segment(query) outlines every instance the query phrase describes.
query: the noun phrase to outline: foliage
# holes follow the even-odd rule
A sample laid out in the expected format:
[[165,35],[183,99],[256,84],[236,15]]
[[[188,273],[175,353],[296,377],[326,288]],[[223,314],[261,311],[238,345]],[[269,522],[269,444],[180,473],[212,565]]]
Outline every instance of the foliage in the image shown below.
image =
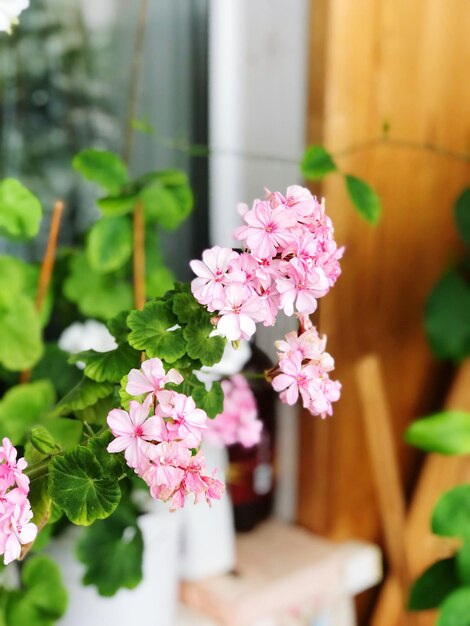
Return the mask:
[[379,223],[381,212],[381,204],[380,199],[376,192],[363,180],[350,174],[341,172],[334,160],[333,156],[322,146],[318,145],[312,145],[307,148],[301,162],[301,172],[305,179],[310,180],[321,180],[330,173],[337,173],[341,175],[344,181],[347,193],[353,205],[359,214],[368,222],[373,225]]

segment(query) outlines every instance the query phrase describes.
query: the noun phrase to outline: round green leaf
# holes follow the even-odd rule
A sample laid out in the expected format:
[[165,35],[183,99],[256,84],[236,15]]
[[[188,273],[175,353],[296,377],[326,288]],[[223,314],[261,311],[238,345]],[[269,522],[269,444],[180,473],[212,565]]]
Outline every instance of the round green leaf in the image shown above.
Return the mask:
[[437,622],[437,626],[470,626],[470,587],[464,587],[455,591],[446,599],[441,607],[439,617]]
[[0,305],[0,362],[7,370],[19,371],[31,368],[40,359],[43,349],[41,334],[40,321],[32,301],[22,294],[18,294],[7,306]]
[[458,574],[459,579],[462,584],[470,586],[470,543],[466,542],[459,550],[456,556],[456,563]]
[[43,555],[37,555],[27,560],[21,572],[22,589],[11,593],[8,599],[6,614],[8,626],[51,626],[64,615],[67,605],[67,593],[62,581],[58,566],[49,558]]
[[127,318],[129,314],[129,311],[123,311],[108,321],[106,325],[118,344],[126,342],[129,334],[130,330],[127,325]]
[[470,187],[467,187],[460,195],[457,200],[454,207],[456,223],[460,234],[467,246],[470,247]]
[[211,390],[207,391],[204,384],[200,384],[195,387],[191,393],[192,396],[198,408],[204,410],[207,414],[209,418],[213,419],[219,414],[223,412],[224,394],[220,383],[216,381],[212,383]]
[[365,181],[351,175],[345,175],[346,188],[349,196],[352,202],[359,213],[365,220],[374,225],[377,224],[380,218],[381,210],[381,204],[379,196],[376,193]]
[[128,179],[126,166],[118,156],[110,152],[102,150],[87,149],[80,152],[75,156],[72,162],[73,167],[77,171],[87,180],[97,183],[111,194],[115,195],[119,192]]
[[132,227],[130,220],[126,216],[110,217],[99,219],[92,227],[89,234],[87,242],[87,257],[91,267],[95,270],[101,273],[106,273],[114,271],[122,267],[129,259],[132,253],[133,244]]
[[143,538],[137,523],[136,511],[129,502],[122,502],[115,512],[108,519],[95,523],[82,534],[77,545],[77,556],[86,567],[83,581],[84,585],[95,585],[99,593],[103,596],[112,596],[121,588],[134,589],[142,579]]
[[70,362],[75,363],[78,361],[86,363],[84,372],[87,377],[97,382],[110,382],[119,383],[123,376],[133,368],[139,367],[140,363],[140,352],[136,350],[127,344],[121,344],[118,348],[107,352],[97,352],[93,350],[89,350],[71,355]]
[[88,526],[98,519],[104,519],[113,513],[119,503],[121,494],[118,482],[105,478],[101,465],[91,451],[81,445],[76,448],[52,459],[49,465],[49,494],[51,498],[65,513],[74,524]]
[[142,311],[132,311],[127,319],[127,324],[131,330],[128,340],[133,347],[139,350],[146,350],[148,357],[157,357],[163,359],[169,363],[173,363],[185,353],[185,342],[181,328],[174,328],[177,321],[169,302],[151,301],[146,304]]
[[412,586],[408,602],[408,609],[417,611],[437,608],[450,593],[460,585],[456,570],[455,558],[449,558],[438,561],[425,570]]
[[330,154],[320,145],[314,145],[307,148],[301,162],[301,170],[304,177],[311,180],[319,180],[329,173],[338,170]]
[[445,411],[416,421],[409,426],[405,434],[405,440],[409,444],[422,449],[426,451],[444,454],[465,454],[470,453],[470,413],[457,411]]
[[4,236],[14,240],[26,240],[36,236],[39,230],[42,214],[42,209],[39,200],[25,187],[18,180],[7,178],[0,182],[0,236]]
[[15,445],[23,443],[31,427],[41,420],[54,402],[55,398],[54,388],[49,380],[39,381],[15,386],[9,389],[0,401],[0,431],[3,436],[10,438]]
[[461,360],[470,353],[470,285],[455,271],[448,271],[438,282],[431,293],[426,306],[425,317],[425,328],[432,349],[436,357],[443,359]]
[[461,485],[445,493],[439,500],[433,512],[432,519],[432,529],[435,534],[443,536],[468,538],[466,537],[470,537],[470,485]]
[[211,366],[219,362],[222,358],[226,341],[225,339],[219,336],[209,337],[214,329],[212,325],[206,325],[195,323],[184,327],[183,334],[187,342],[186,349],[188,355],[193,359],[199,359],[204,366]]
[[140,195],[143,205],[146,219],[157,222],[159,225],[167,230],[175,230],[187,218],[191,211],[193,203],[191,190],[188,185],[178,186],[170,186],[166,187],[160,182],[157,182],[144,188]]
[[84,255],[77,254],[71,259],[68,277],[64,284],[64,294],[71,301],[76,303],[81,313],[85,316],[107,320],[115,316],[122,311],[131,309],[133,302],[132,288],[127,282],[113,275],[101,274],[92,269]]
[[108,196],[97,201],[99,207],[106,216],[119,216],[128,214],[133,211],[139,195],[135,193],[123,194],[125,193],[114,196]]

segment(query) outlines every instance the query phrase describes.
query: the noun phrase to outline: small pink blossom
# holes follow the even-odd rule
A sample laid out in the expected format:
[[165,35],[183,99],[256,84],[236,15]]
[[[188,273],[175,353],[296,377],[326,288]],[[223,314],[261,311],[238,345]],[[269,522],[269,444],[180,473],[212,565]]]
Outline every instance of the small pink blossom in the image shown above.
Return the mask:
[[167,427],[170,432],[176,432],[179,438],[185,440],[187,445],[195,448],[200,445],[202,432],[207,426],[207,414],[202,410],[196,407],[195,403],[192,397],[177,393],[173,393],[171,405],[165,405],[164,411],[163,415],[172,419],[167,423]]
[[235,283],[227,287],[225,294],[226,296],[226,302],[219,312],[221,316],[217,325],[217,329],[221,335],[227,337],[231,342],[240,339],[249,339],[254,333],[256,329],[255,321],[260,321],[260,313],[262,314],[257,296],[247,296],[242,284]]
[[157,358],[152,358],[143,362],[140,369],[132,369],[129,373],[126,388],[127,393],[133,396],[138,396],[144,394],[157,394],[164,389],[165,385],[169,383],[180,384],[184,379],[177,370],[172,368],[166,373],[161,360]]
[[204,251],[202,257],[202,261],[196,260],[190,261],[190,266],[197,278],[192,281],[191,286],[192,292],[197,301],[207,306],[210,311],[214,311],[220,308],[221,304],[224,300],[224,286],[227,280],[230,264],[238,257],[238,253],[229,248],[222,248],[217,245],[212,248]]
[[290,262],[289,274],[276,280],[276,285],[281,297],[281,306],[287,316],[291,316],[294,312],[294,306],[299,313],[311,314],[317,309],[317,304],[316,299],[326,294],[329,289],[329,282],[323,271],[319,268],[313,268],[311,272],[306,273],[300,265]]

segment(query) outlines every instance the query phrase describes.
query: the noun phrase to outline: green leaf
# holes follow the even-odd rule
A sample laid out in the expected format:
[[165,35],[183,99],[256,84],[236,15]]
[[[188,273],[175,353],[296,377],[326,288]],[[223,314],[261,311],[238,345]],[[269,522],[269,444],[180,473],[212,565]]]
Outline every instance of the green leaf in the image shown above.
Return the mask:
[[26,240],[35,237],[38,233],[42,216],[42,209],[39,200],[25,187],[18,181],[14,179],[8,178],[0,181],[0,235],[15,240]]
[[131,125],[133,129],[144,134],[153,135],[155,131],[154,127],[150,123],[147,118],[142,119],[135,119],[131,120]]
[[120,194],[99,199],[97,203],[104,215],[111,216],[119,216],[126,215],[133,212],[138,197],[137,193],[122,193]]
[[219,382],[213,382],[210,391],[206,391],[205,386],[200,384],[194,388],[191,394],[198,408],[200,408],[206,412],[209,418],[213,419],[214,418],[223,411],[224,394],[221,386]]
[[447,596],[455,589],[459,586],[459,580],[457,576],[455,558],[449,558],[438,561],[425,570],[413,584],[408,601],[408,609],[416,611],[431,609],[438,607]]
[[106,419],[110,410],[116,407],[119,403],[119,396],[113,393],[106,397],[97,401],[96,403],[82,410],[78,410],[74,411],[75,416],[80,420],[89,424],[93,424],[102,425],[106,424]]
[[445,493],[440,498],[433,512],[432,519],[432,529],[434,533],[441,536],[470,538],[470,485],[460,485]]
[[456,223],[461,237],[468,247],[470,247],[470,187],[467,187],[460,195],[457,199],[454,207]]
[[462,546],[457,553],[456,558],[456,563],[458,575],[460,582],[464,585],[470,586],[470,543],[466,542]]
[[109,453],[106,449],[108,445],[114,438],[112,434],[108,429],[102,433],[93,437],[88,441],[87,446],[97,459],[101,467],[105,477],[117,481],[123,474],[127,472],[128,468],[125,462],[122,454]]
[[376,193],[365,181],[351,175],[345,175],[345,180],[347,191],[352,202],[361,216],[367,221],[374,225],[378,223],[381,213],[381,204],[379,196]]
[[465,454],[470,453],[470,413],[455,411],[445,411],[416,421],[407,428],[405,435],[406,442],[414,446],[422,449],[426,451],[444,454]]
[[17,371],[28,369],[35,365],[42,355],[43,347],[41,335],[40,321],[32,301],[23,295],[17,294],[6,307],[0,304],[0,362],[6,369]]
[[30,490],[28,496],[33,513],[32,521],[37,525],[44,525],[45,521],[49,518],[51,507],[51,501],[49,496],[47,487],[48,485],[48,481],[46,476],[33,480],[30,484]]
[[118,344],[122,343],[127,341],[130,330],[127,324],[127,318],[129,314],[129,311],[123,311],[108,321],[106,325],[108,329],[115,339]]
[[19,385],[12,388],[7,391],[0,402],[0,431],[3,437],[7,437],[16,445],[24,443],[30,428],[40,420],[55,401],[55,393],[50,381],[44,380],[31,383]]
[[437,358],[460,360],[470,353],[470,285],[455,271],[448,271],[438,282],[431,293],[428,300],[425,313],[425,328],[432,350]]
[[113,390],[113,385],[107,382],[99,383],[85,377],[64,397],[63,397],[53,410],[52,415],[56,417],[68,414],[85,409],[97,403],[97,401],[110,395]]
[[92,227],[88,236],[86,252],[89,264],[95,270],[101,273],[108,273],[119,269],[128,261],[131,256],[133,247],[132,226],[130,220],[124,216],[118,216],[116,217],[108,217],[98,220]]
[[196,322],[185,327],[183,331],[183,335],[187,342],[186,350],[189,356],[194,359],[199,359],[204,366],[211,366],[219,362],[222,358],[226,341],[225,339],[219,336],[209,337],[215,328],[210,324],[204,325],[203,320],[199,324]]
[[105,478],[103,470],[97,459],[90,450],[82,446],[78,447],[52,459],[49,465],[49,494],[51,498],[65,513],[70,521],[75,524],[88,526],[98,519],[104,519],[113,513],[120,501],[120,490],[119,485],[116,481]]
[[76,303],[81,313],[85,316],[107,320],[115,316],[122,311],[130,309],[133,304],[132,288],[127,282],[113,275],[106,275],[95,272],[90,266],[85,256],[77,253],[70,261],[70,272],[64,284],[64,294],[71,301]]
[[147,303],[142,311],[132,311],[127,318],[127,324],[132,331],[128,338],[130,345],[139,350],[145,350],[150,358],[157,357],[171,363],[175,361],[185,353],[185,342],[181,328],[170,330],[178,322],[169,303],[158,301],[152,301]]
[[89,350],[71,355],[69,361],[72,363],[81,362],[85,362],[85,367],[84,372],[87,377],[97,382],[110,382],[119,383],[122,377],[131,369],[140,365],[140,352],[125,343],[119,346],[114,350],[106,352],[98,352],[93,350]]
[[78,420],[59,417],[46,420],[47,429],[51,434],[56,444],[59,445],[62,450],[66,451],[79,444],[82,436],[83,424]]
[[303,175],[306,179],[317,180],[321,179],[329,173],[337,171],[337,167],[329,153],[321,145],[314,145],[307,148],[305,152],[300,166]]
[[42,454],[49,455],[55,450],[56,446],[55,442],[52,436],[48,430],[43,426],[39,425],[32,428],[30,433],[30,437],[31,443],[36,450]]
[[121,588],[134,589],[142,579],[143,540],[141,531],[138,526],[135,508],[128,502],[122,502],[112,516],[105,520],[96,523],[82,534],[77,545],[77,556],[86,567],[83,583],[87,585],[95,585],[99,593],[104,596],[112,596]]
[[172,308],[177,317],[179,324],[184,325],[198,321],[204,320],[206,324],[210,324],[211,314],[201,305],[197,301],[191,293],[182,292],[174,295],[172,302]]
[[455,591],[449,596],[446,599],[441,607],[440,614],[437,622],[437,626],[470,626],[470,587],[464,587]]
[[31,380],[34,381],[40,379],[48,378],[54,386],[59,396],[63,396],[81,380],[82,374],[78,368],[68,363],[69,354],[59,348],[56,343],[47,343],[42,357],[32,371]]
[[43,555],[37,555],[27,560],[21,572],[22,589],[11,593],[8,599],[6,613],[8,626],[52,626],[64,615],[67,605],[67,593],[62,581],[58,566],[49,558]]
[[154,267],[146,276],[146,287],[147,295],[151,298],[155,298],[163,296],[169,291],[173,289],[175,278],[173,273],[170,269],[163,267]]
[[163,228],[171,231],[177,229],[190,213],[193,205],[193,200],[191,191],[189,185],[169,186],[165,186],[159,181],[151,185],[144,187],[140,195],[143,204],[145,216],[147,220],[156,222]]
[[128,179],[127,170],[125,165],[118,156],[110,152],[99,150],[88,149],[80,152],[75,156],[72,162],[73,167],[77,171],[85,178],[90,181],[97,183],[111,194],[117,194]]

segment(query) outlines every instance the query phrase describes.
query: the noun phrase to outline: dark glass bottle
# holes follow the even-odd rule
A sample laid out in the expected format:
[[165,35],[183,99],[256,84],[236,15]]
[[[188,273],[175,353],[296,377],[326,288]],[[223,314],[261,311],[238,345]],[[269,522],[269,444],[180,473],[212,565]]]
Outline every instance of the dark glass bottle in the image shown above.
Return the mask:
[[[234,508],[235,527],[238,532],[244,532],[252,530],[257,524],[269,517],[273,510],[275,476],[274,469],[275,417],[275,394],[270,384],[262,379],[247,379],[255,396],[258,408],[259,418],[263,424],[263,428],[260,443],[250,448],[246,448],[239,444],[233,445],[228,448],[229,456],[229,466],[227,474],[227,482]],[[272,364],[268,356],[258,346],[252,345],[252,354],[243,371],[259,373],[271,368]]]

